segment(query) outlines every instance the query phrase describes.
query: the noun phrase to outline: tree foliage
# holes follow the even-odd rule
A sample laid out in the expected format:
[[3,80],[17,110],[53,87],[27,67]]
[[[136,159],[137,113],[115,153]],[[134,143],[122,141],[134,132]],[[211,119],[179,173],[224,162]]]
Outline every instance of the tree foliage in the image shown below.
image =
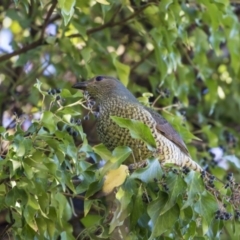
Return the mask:
[[[239,159],[240,151],[238,139],[240,111],[239,85],[240,69],[239,61],[240,43],[239,5],[223,0],[178,1],[174,0],[149,1],[77,0],[40,1],[15,0],[14,2],[3,0],[0,9],[1,28],[0,33],[0,113],[1,117],[0,196],[0,238],[31,239],[224,239],[238,239],[240,235],[239,220]],[[177,130],[187,144],[192,157],[209,171],[198,173],[172,167],[161,167],[156,159],[148,159],[147,164],[129,172],[125,162],[132,150],[126,146],[118,147],[111,153],[98,141],[94,129],[94,117],[91,113],[91,103],[81,92],[71,89],[71,85],[78,80],[102,74],[116,76],[146,105],[151,106],[161,113]],[[154,141],[145,125],[135,121],[113,117],[117,124],[130,129],[132,135],[148,143],[149,147],[154,147]],[[10,45],[4,49],[4,33],[11,37]],[[224,150],[224,155],[216,156],[216,148],[218,152]]]

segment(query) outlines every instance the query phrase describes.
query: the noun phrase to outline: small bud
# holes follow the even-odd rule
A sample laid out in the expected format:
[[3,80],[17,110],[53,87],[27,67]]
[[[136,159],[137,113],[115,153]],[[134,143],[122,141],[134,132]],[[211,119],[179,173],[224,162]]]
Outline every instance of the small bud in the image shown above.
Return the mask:
[[52,89],[51,92],[52,95],[55,95],[56,93],[56,89]]
[[168,191],[169,189],[166,183],[163,183],[163,187],[165,191]]
[[215,178],[215,176],[211,175],[208,177],[212,180],[216,179]]
[[217,210],[216,213],[218,215],[222,212],[219,210]]
[[61,91],[61,89],[57,88],[56,91],[56,93],[60,93]]
[[90,117],[89,116],[89,115],[85,115],[83,118],[83,120],[87,121],[87,119],[88,121]]
[[144,203],[148,203],[152,201],[151,197],[149,196],[145,193],[143,193],[142,196],[142,200]]
[[224,187],[225,189],[229,187],[230,185],[228,182]]
[[81,119],[78,119],[76,123],[77,123],[78,126],[80,126],[82,122]]
[[226,178],[228,181],[232,182],[233,180],[233,173],[228,173],[228,174]]
[[206,171],[204,170],[202,171],[201,172],[201,176],[202,178],[206,176]]
[[84,91],[83,93],[83,97],[86,99],[87,99],[89,95],[88,91]]
[[97,118],[101,115],[100,114],[99,112],[93,112],[93,116],[94,114],[95,118]]
[[71,127],[69,131],[68,130],[69,135],[73,135],[73,131],[74,131]]
[[224,220],[225,219],[224,215],[221,215],[220,218],[222,220]]
[[78,133],[77,131],[73,131],[72,134],[73,137],[77,137]]
[[88,103],[91,107],[95,105],[96,103],[94,100],[90,99]]
[[176,174],[178,173],[177,169],[173,169],[173,173]]
[[185,175],[189,173],[190,171],[190,169],[185,166],[184,165],[182,172],[183,170],[183,172]]
[[207,87],[203,87],[201,90],[201,94],[204,95],[208,93],[209,91]]
[[56,101],[58,101],[62,98],[59,96],[60,95],[56,96]]

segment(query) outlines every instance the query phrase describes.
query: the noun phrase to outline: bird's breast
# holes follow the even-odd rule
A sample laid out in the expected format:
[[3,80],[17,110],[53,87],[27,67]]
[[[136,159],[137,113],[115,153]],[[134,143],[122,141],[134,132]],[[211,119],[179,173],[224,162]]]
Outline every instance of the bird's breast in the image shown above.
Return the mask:
[[[144,142],[138,139],[132,138],[128,129],[118,126],[111,118],[111,116],[115,116],[125,118],[138,120],[148,124],[149,118],[148,120],[148,116],[144,116],[141,111],[141,109],[136,106],[127,103],[123,103],[118,101],[110,101],[105,104],[99,107],[99,116],[97,122],[97,130],[100,140],[108,149],[112,151],[118,146],[128,146],[133,150],[135,158],[140,159],[144,159],[148,157],[151,153]],[[153,123],[149,123],[151,125]]]

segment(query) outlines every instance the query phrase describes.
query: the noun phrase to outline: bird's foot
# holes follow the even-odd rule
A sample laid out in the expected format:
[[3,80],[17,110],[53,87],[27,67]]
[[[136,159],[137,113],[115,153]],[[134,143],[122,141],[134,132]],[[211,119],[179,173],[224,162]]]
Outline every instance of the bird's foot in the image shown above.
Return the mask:
[[147,162],[148,161],[141,161],[141,162],[130,164],[128,167],[130,173],[131,173],[137,169],[146,167],[148,165]]

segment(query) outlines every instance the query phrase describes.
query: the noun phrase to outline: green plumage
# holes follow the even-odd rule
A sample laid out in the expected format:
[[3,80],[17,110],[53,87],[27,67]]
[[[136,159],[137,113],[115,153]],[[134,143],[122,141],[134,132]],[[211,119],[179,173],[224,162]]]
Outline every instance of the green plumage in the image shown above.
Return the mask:
[[[121,82],[114,78],[106,76],[98,76],[84,82],[75,84],[73,87],[87,91],[90,97],[95,100],[99,112],[97,122],[97,132],[102,143],[111,151],[118,146],[128,146],[133,150],[135,161],[142,161],[152,156],[158,156],[161,163],[174,163],[175,165],[188,167],[194,170],[200,171],[202,170],[200,166],[190,158],[187,148],[179,135],[163,117],[152,109],[144,106],[138,102],[138,101]],[[153,152],[149,150],[144,142],[138,139],[132,138],[128,129],[119,127],[109,116],[117,116],[119,117],[133,119],[141,121],[149,127],[155,140],[157,147],[157,152]]]

